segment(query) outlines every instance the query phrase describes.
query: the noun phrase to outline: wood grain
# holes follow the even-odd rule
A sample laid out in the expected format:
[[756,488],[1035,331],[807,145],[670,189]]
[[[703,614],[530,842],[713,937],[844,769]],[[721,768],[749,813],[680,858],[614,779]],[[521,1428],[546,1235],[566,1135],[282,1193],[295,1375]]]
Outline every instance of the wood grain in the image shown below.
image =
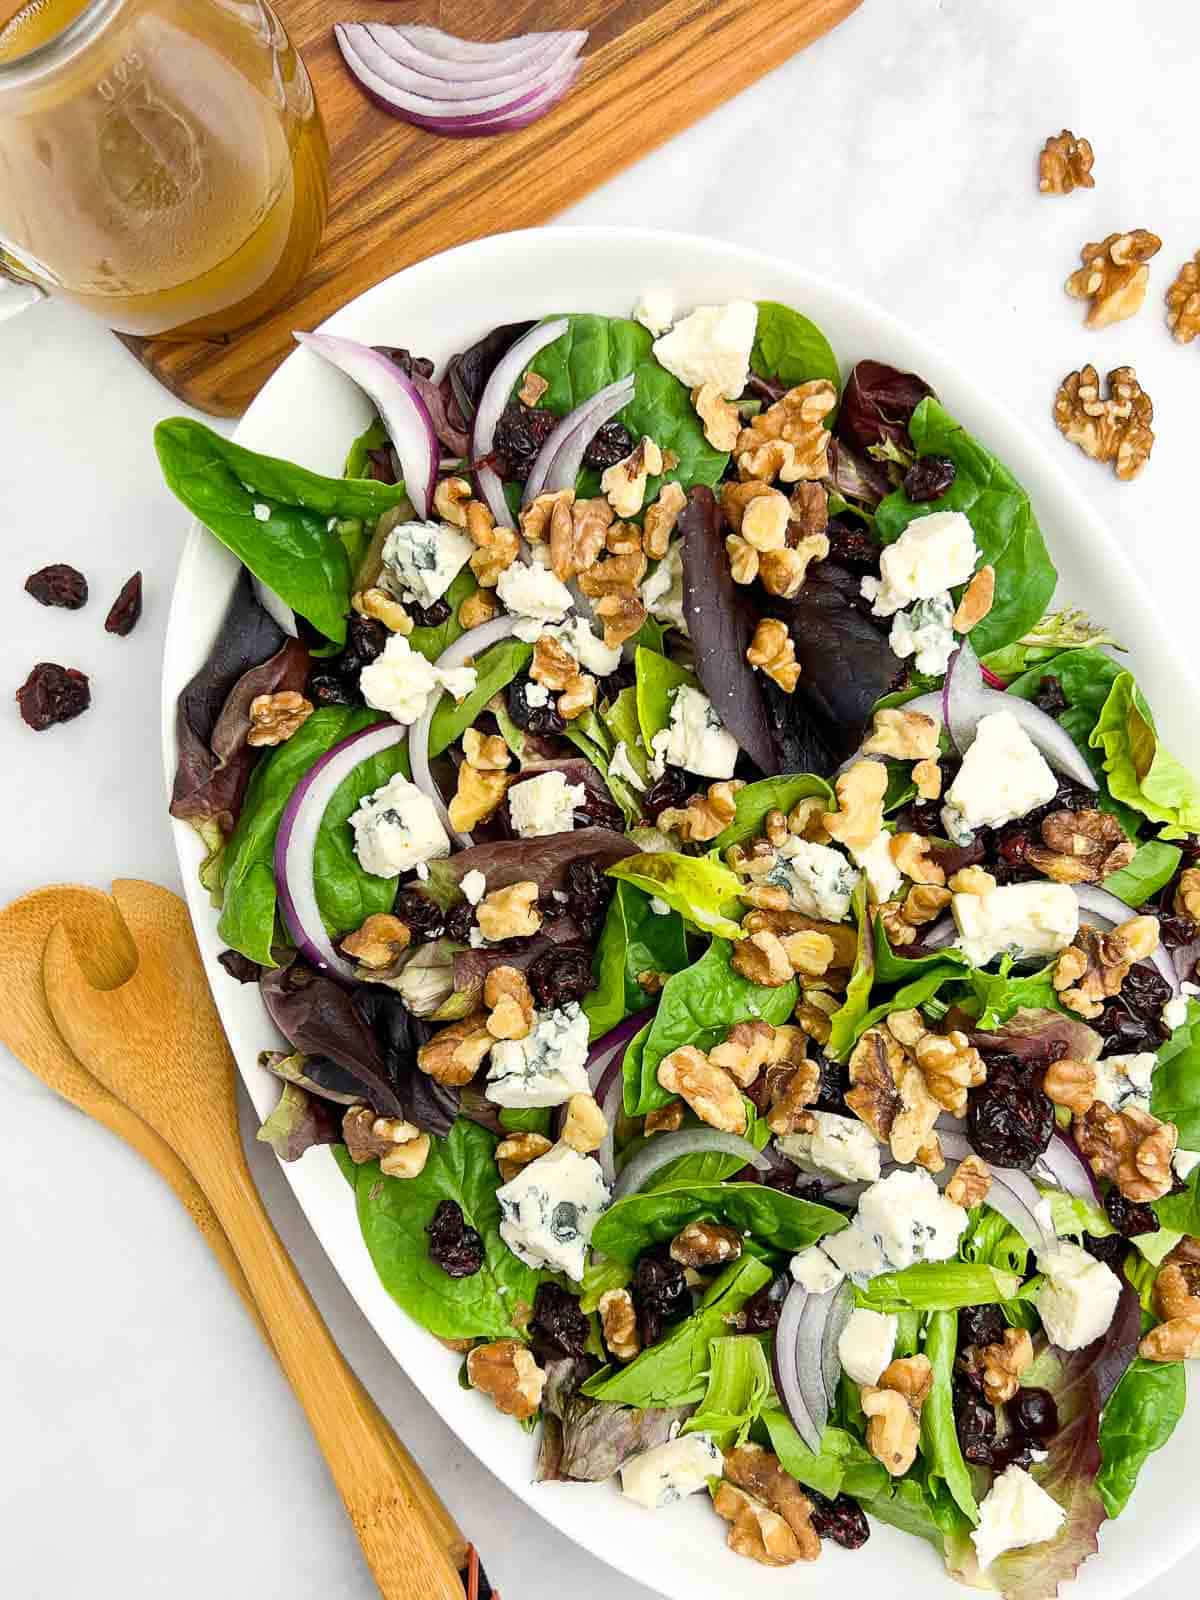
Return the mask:
[[123,339],[148,369],[180,399],[214,415],[239,416],[292,347],[292,329],[313,328],[354,297],[399,269],[471,239],[542,223],[844,20],[862,0],[524,0],[423,0],[403,8],[404,21],[428,21],[467,37],[498,39],[532,28],[589,27],[586,69],[570,94],[548,117],[517,133],[490,139],[447,140],[408,126],[371,104],[345,70],[331,32],[335,20],[397,20],[393,0],[358,0],[354,7],[321,0],[277,0],[278,9],[313,78],[331,141],[331,209],[326,233],[311,270],[290,299],[268,316],[223,342]]
[[113,885],[113,901],[137,951],[137,970],[116,988],[96,989],[61,923],[47,938],[42,975],[51,1015],[68,1046],[91,1073],[169,1144],[198,1180],[238,1257],[282,1366],[306,1413],[358,1536],[364,1554],[384,1600],[463,1600],[456,1562],[446,1548],[443,1525],[432,1516],[412,1488],[420,1473],[378,1415],[339,1352],[268,1218],[244,1160],[237,1120],[234,1063],[213,1004],[185,906],[178,897],[151,884],[122,880]]

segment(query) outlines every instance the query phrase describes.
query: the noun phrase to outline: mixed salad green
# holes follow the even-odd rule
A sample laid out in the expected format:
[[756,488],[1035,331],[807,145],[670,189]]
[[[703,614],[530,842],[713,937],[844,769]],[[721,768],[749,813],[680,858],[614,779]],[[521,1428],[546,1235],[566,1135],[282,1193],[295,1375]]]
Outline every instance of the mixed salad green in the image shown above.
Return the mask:
[[876,1518],[930,1542],[952,1574],[1019,1600],[1048,1600],[1090,1554],[1183,1412],[1184,1362],[1200,1348],[1200,784],[1169,754],[1114,638],[1078,611],[1053,608],[1057,576],[1028,493],[916,375],[862,360],[845,376],[821,330],[794,308],[737,301],[680,315],[648,303],[631,319],[579,314],[499,327],[436,370],[410,351],[303,335],[308,352],[360,384],[379,412],[336,480],[242,448],[185,419],[160,425],[157,446],[169,486],[245,566],[208,660],[180,697],[174,813],[197,828],[230,976],[256,984],[286,1047],[263,1053],[283,1092],[260,1134],[287,1160],[331,1144],[381,1281],[410,1316],[457,1352],[465,1382],[538,1436],[538,1478],[607,1482],[650,1510],[707,1490],[733,1551],[771,1566],[815,1558],[825,1540],[856,1550]]

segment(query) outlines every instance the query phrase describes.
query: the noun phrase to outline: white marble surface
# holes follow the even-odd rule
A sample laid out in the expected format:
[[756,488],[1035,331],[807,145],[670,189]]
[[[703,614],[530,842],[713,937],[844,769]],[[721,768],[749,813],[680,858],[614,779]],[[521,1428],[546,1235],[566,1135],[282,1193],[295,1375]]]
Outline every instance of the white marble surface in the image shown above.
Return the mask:
[[[842,29],[575,208],[564,221],[647,221],[777,250],[869,293],[956,354],[1057,448],[1062,464],[1138,554],[1166,628],[1183,652],[1195,652],[1194,469],[1200,346],[1175,347],[1162,322],[1162,294],[1177,265],[1200,244],[1200,202],[1193,158],[1196,48],[1191,0],[1038,0],[869,0]],[[375,1593],[293,1400],[184,1215],[158,1181],[108,1135],[53,1098],[0,1050],[0,1402],[2,1406],[0,1592],[17,1600],[239,1596],[368,1596]],[[0,327],[0,679],[8,696],[39,658],[76,664],[93,674],[94,710],[76,725],[34,737],[9,708],[0,714],[0,902],[44,882],[141,876],[176,884],[157,750],[158,668],[167,604],[185,521],[158,481],[149,433],[174,405],[105,332],[64,306],[45,306]],[[511,1600],[555,1600],[564,1591],[635,1600],[647,1593],[568,1545],[479,1467],[391,1363],[326,1263],[267,1152],[252,1145],[250,1159],[274,1217],[347,1354],[485,1554],[494,1581]],[[1049,413],[1058,378],[1091,358],[1101,369],[1132,362],[1156,402],[1157,453],[1142,481],[1126,487],[1057,439]],[[1148,304],[1136,320],[1092,337],[1060,287],[1083,241],[1137,225],[1163,235]],[[1032,175],[1042,137],[1066,124],[1095,143],[1097,188],[1060,201],[1039,198]],[[81,615],[41,610],[19,591],[27,572],[49,560],[73,560],[90,575],[94,599]],[[146,618],[129,641],[104,635],[102,617],[118,586],[138,566],[146,577]]]

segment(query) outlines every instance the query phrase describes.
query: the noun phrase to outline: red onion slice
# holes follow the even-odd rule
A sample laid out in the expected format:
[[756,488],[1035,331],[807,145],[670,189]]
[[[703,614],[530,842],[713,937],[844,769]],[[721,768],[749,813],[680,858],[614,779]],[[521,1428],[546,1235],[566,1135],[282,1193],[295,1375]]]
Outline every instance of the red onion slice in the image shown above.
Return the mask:
[[838,1384],[842,1370],[838,1344],[855,1306],[854,1292],[849,1282],[844,1279],[839,1286],[831,1292],[831,1303],[827,1310],[820,1355],[822,1376],[827,1404],[831,1410],[835,1404]]
[[518,47],[506,55],[483,60],[450,60],[433,55],[414,44],[402,27],[383,23],[334,25],[353,40],[363,35],[398,68],[403,70],[414,93],[457,102],[482,93],[518,90],[578,54],[587,37],[586,32],[567,32],[535,36],[532,44],[513,41]]
[[653,1175],[671,1162],[688,1155],[713,1153],[728,1154],[739,1158],[759,1171],[769,1171],[772,1165],[771,1161],[749,1141],[738,1136],[713,1129],[703,1128],[656,1135],[626,1166],[617,1180],[613,1193],[614,1201],[640,1191]]
[[552,492],[567,488],[574,488],[586,449],[601,426],[615,416],[632,400],[635,388],[635,377],[629,375],[593,395],[561,420],[540,449],[531,469],[522,498],[522,505],[528,505],[544,490]]
[[[452,839],[462,848],[470,848],[472,841],[469,835],[458,832],[451,826],[448,810],[431,773],[429,761],[429,736],[433,718],[444,691],[440,684],[430,692],[425,711],[411,728],[409,749],[413,782],[432,800],[440,820]],[[511,616],[501,616],[469,630],[447,648],[434,664],[436,669],[447,670],[460,667],[493,644],[512,634],[519,618]]]
[[442,121],[463,125],[491,122],[516,113],[542,94],[565,73],[562,62],[514,87],[476,83],[462,87],[453,99],[444,80],[430,80],[401,64],[376,38],[377,29],[369,24],[336,24],[335,34],[344,58],[357,78],[365,71],[376,94],[386,97],[390,109],[436,124]]
[[1035,1164],[1037,1172],[1064,1192],[1074,1198],[1096,1205],[1101,1205],[1100,1192],[1095,1178],[1071,1137],[1060,1130],[1056,1130],[1047,1149]]
[[852,1290],[848,1295],[840,1293],[847,1286],[843,1283],[838,1289],[819,1294],[809,1292],[798,1322],[793,1356],[800,1395],[817,1439],[815,1448],[819,1453],[821,1437],[830,1412],[830,1379],[834,1388],[841,1369],[837,1354],[837,1340],[848,1319],[853,1302]]
[[276,836],[273,865],[281,912],[302,956],[312,966],[348,983],[356,981],[354,967],[334,949],[318,907],[314,877],[314,852],[317,835],[326,810],[339,785],[363,762],[404,741],[408,730],[395,722],[368,727],[347,737],[327,751],[301,779],[286,804]]
[[[1111,927],[1115,927],[1137,914],[1129,905],[1099,885],[1072,885],[1081,909]],[[1181,980],[1171,955],[1160,943],[1148,959],[1176,996],[1181,992]]]
[[805,1444],[816,1454],[821,1452],[822,1435],[807,1407],[798,1377],[797,1354],[800,1326],[810,1295],[798,1282],[789,1291],[785,1299],[776,1330],[773,1352],[773,1365],[776,1387],[793,1423]]
[[[1027,1173],[1018,1170],[990,1166],[991,1183],[985,1202],[1007,1220],[1031,1248],[1042,1249],[1052,1238],[1036,1215],[1043,1201],[1034,1181]],[[960,1161],[974,1152],[966,1134],[943,1129],[938,1136],[943,1152],[950,1160]],[[947,1183],[951,1174],[945,1168]]]
[[431,417],[418,391],[391,360],[365,345],[336,336],[298,331],[293,336],[301,345],[342,372],[368,395],[377,408],[400,461],[405,489],[418,517],[424,520],[429,514],[437,481],[440,447]]
[[520,55],[553,39],[568,37],[578,39],[580,46],[587,38],[586,31],[569,34],[553,32],[535,32],[500,41],[478,41],[464,39],[428,25],[416,24],[395,24],[395,32],[405,38],[413,48],[423,52],[430,58],[445,64],[467,66],[472,63],[496,64]]
[[966,754],[983,717],[999,711],[1010,711],[1052,769],[1093,791],[1098,790],[1098,783],[1074,742],[1058,722],[1031,702],[986,686],[979,662],[969,641],[965,639],[949,664],[942,691],[944,720],[954,744],[961,754]]
[[472,454],[477,464],[475,474],[480,493],[488,505],[498,526],[513,528],[514,521],[504,496],[501,478],[486,461],[492,451],[496,426],[513,388],[529,364],[539,352],[564,334],[569,324],[564,316],[543,323],[531,330],[513,345],[495,368],[480,398],[476,412],[472,436]]

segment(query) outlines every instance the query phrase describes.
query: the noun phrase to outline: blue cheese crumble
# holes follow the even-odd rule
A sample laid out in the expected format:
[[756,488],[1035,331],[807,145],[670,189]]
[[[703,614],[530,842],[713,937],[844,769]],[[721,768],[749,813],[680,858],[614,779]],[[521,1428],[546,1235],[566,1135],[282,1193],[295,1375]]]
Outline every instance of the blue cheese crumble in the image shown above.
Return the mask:
[[431,798],[399,773],[386,784],[365,797],[349,820],[355,836],[354,849],[360,864],[366,872],[381,878],[393,878],[429,860],[447,857],[450,853],[450,842]]
[[910,610],[897,613],[888,637],[893,653],[902,660],[914,655],[917,672],[932,676],[942,676],[946,672],[949,660],[957,645],[952,626],[954,608],[950,593],[943,592],[933,597],[915,602]]
[[503,1241],[518,1258],[531,1267],[562,1271],[575,1280],[582,1280],[591,1233],[612,1198],[597,1161],[561,1143],[523,1169],[495,1192],[501,1211],[499,1230]]
[[944,511],[925,515],[912,521],[896,541],[884,549],[880,558],[881,578],[863,577],[860,588],[863,597],[873,602],[873,615],[888,618],[917,600],[929,600],[970,579],[978,557],[971,524],[962,512]]
[[878,1180],[881,1170],[881,1147],[868,1127],[859,1118],[817,1110],[809,1113],[816,1125],[812,1132],[783,1135],[775,1141],[783,1155],[849,1182]]
[[563,1104],[574,1094],[590,1092],[586,1067],[589,1028],[587,1019],[576,1001],[561,1007],[537,1013],[530,1033],[522,1039],[500,1040],[492,1047],[485,1091],[486,1098],[506,1107],[545,1107]]
[[509,811],[513,826],[521,838],[541,837],[574,830],[574,810],[586,802],[586,787],[582,784],[568,784],[562,772],[556,770],[526,779],[514,785],[508,792]]
[[659,773],[666,764],[680,767],[699,776],[715,779],[730,779],[733,775],[739,751],[736,740],[724,728],[708,696],[689,685],[683,685],[674,692],[671,703],[669,726],[653,736],[652,750]]
[[821,1248],[845,1273],[860,1284],[890,1267],[902,1269],[921,1261],[950,1260],[957,1252],[959,1240],[968,1223],[968,1213],[942,1195],[928,1171],[900,1168],[869,1187],[860,1198],[857,1216],[848,1228],[823,1240]]
[[1058,780],[1012,712],[999,710],[982,718],[960,768],[946,795],[943,818],[949,830],[972,830],[983,826],[996,827],[1022,816],[1053,799],[1058,789]]
[[476,687],[477,675],[474,667],[438,669],[421,653],[412,649],[407,638],[396,633],[388,638],[382,654],[361,671],[358,685],[368,705],[389,714],[400,723],[410,725],[418,721],[427,709],[430,695],[436,690],[446,689],[460,702]]
[[722,1454],[707,1434],[699,1432],[676,1438],[633,1457],[620,1467],[622,1494],[649,1510],[660,1509],[706,1487],[710,1480],[723,1477],[724,1463]]
[[419,606],[428,607],[443,597],[453,580],[467,563],[474,550],[473,542],[464,534],[450,526],[434,522],[413,521],[399,524],[388,534],[382,550],[382,560],[389,585],[404,598],[411,597]]
[[792,908],[806,915],[826,921],[841,922],[849,916],[852,896],[859,874],[841,853],[827,845],[815,844],[792,834],[779,846],[776,863],[766,877],[767,884],[782,888],[788,893]]
[[1071,944],[1079,927],[1079,903],[1070,885],[1047,882],[1033,882],[996,887],[985,894],[955,893],[950,904],[959,934],[959,945],[973,966],[984,967],[998,955],[1010,953],[1018,957],[1047,957],[1057,954]]

